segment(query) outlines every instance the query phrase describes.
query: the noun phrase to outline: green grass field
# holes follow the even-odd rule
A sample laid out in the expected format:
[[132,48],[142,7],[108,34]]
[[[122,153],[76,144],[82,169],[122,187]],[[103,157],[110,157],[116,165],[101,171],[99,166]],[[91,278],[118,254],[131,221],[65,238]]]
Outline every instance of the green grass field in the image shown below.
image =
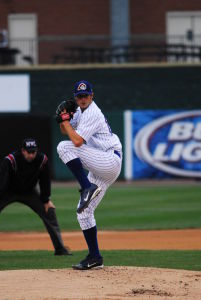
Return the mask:
[[[96,211],[96,217],[98,228],[103,230],[118,230],[167,229],[190,228],[201,228],[201,186],[150,187],[137,187],[129,186],[121,187],[116,186],[109,189],[103,200]],[[0,231],[44,231],[44,227],[41,221],[28,207],[17,203],[9,206],[2,212],[0,219]],[[54,187],[52,193],[52,199],[57,208],[57,214],[59,221],[62,230],[80,230],[76,217],[76,210],[79,194],[77,188],[62,188]]]
[[[104,230],[136,230],[197,228],[201,228],[201,186],[187,186],[160,187],[152,186],[153,187],[115,186],[109,189],[105,197],[96,212],[96,217],[98,228]],[[147,266],[196,270],[201,270],[201,251],[141,251],[103,251],[104,261],[105,265]],[[72,264],[79,261],[87,253],[83,252],[74,252],[73,257],[54,257],[50,251],[0,251],[0,270],[11,269],[48,268],[58,268],[71,267]],[[28,208],[18,203],[8,206],[2,213],[0,219],[0,231],[45,231],[44,227],[40,219]],[[76,208],[79,195],[78,191],[75,187],[65,188],[54,187],[52,193],[52,199],[57,208],[57,214],[62,231],[80,230],[79,226],[76,219]]]
[[[171,268],[201,271],[201,251],[160,251],[136,250],[130,251],[127,250],[123,251],[101,251],[104,258],[104,266],[126,266],[149,267]],[[73,252],[73,256],[57,257],[53,256],[51,251],[0,251],[0,270],[29,269],[53,269],[70,268],[73,264],[77,263],[86,256],[86,251],[79,251]]]

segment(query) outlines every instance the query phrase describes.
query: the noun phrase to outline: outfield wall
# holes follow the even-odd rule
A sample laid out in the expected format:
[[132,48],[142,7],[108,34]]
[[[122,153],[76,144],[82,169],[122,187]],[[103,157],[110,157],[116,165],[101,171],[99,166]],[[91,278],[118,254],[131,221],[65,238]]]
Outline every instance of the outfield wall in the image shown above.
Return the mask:
[[201,90],[200,86],[201,68],[201,64],[188,65],[178,64],[172,65],[168,64],[129,64],[127,65],[121,65],[65,66],[57,66],[53,67],[49,66],[28,68],[0,68],[0,75],[17,74],[28,74],[30,77],[31,108],[30,113],[38,115],[53,115],[55,111],[55,107],[61,100],[72,96],[73,88],[74,83],[78,80],[85,79],[90,81],[94,84],[95,100],[102,110],[107,111],[116,111],[139,109],[196,109],[201,107]]
[[[161,109],[165,110],[170,109],[186,110],[199,109],[201,105],[201,87],[200,83],[201,73],[201,64],[193,65],[141,64],[139,65],[133,64],[127,65],[110,65],[54,66],[45,66],[25,68],[11,68],[9,67],[0,69],[0,76],[19,75],[26,75],[30,84],[27,94],[31,96],[27,103],[26,112],[1,111],[1,104],[0,107],[0,137],[2,146],[0,150],[0,157],[2,157],[18,145],[22,138],[26,136],[35,136],[39,141],[42,150],[48,154],[52,165],[52,172],[54,179],[71,179],[72,177],[60,161],[56,152],[56,145],[63,138],[58,130],[58,126],[53,118],[56,106],[64,99],[72,96],[72,87],[77,80],[86,79],[94,83],[95,100],[105,114],[113,131],[118,134],[123,144],[124,156],[124,161],[128,158],[127,153],[125,153],[124,140],[128,134],[125,128],[124,111],[129,110]],[[123,167],[120,178],[124,177],[124,162]],[[1,93],[0,102],[6,103]],[[14,98],[16,101],[20,101],[20,98]],[[132,139],[128,142],[132,145]]]

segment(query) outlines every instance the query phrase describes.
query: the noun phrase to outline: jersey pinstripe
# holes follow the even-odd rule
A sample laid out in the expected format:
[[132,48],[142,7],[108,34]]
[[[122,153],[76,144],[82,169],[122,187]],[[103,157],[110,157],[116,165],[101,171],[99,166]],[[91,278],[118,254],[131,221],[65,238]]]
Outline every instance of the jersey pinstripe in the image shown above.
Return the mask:
[[122,147],[118,137],[112,133],[111,129],[105,117],[94,101],[93,101],[87,109],[82,113],[79,107],[71,121],[71,125],[82,138],[86,141],[87,145],[106,151],[110,149],[114,149],[121,152]]
[[[102,199],[108,187],[116,180],[120,173],[122,161],[122,148],[121,143],[117,135],[113,134],[103,114],[96,104],[93,101],[83,113],[79,108],[70,122],[72,126],[76,131],[86,142],[80,147],[75,147],[71,141],[63,141],[59,143],[57,150],[60,158],[65,164],[76,158],[80,159],[84,168],[89,171],[88,175],[89,181],[97,185],[102,189],[99,195],[92,200],[87,208],[81,213],[76,215],[77,216],[81,229],[84,230],[94,227],[96,223],[94,215],[94,211]],[[119,155],[115,154],[114,150],[118,151]]]

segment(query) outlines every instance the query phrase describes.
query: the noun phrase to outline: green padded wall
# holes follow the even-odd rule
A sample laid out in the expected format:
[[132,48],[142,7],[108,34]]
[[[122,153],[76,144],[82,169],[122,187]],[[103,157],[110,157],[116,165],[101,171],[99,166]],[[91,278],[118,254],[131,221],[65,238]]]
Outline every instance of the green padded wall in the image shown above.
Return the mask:
[[[51,134],[52,152],[51,156],[53,161],[52,165],[54,178],[59,179],[73,178],[72,176],[59,159],[56,151],[56,147],[59,141],[63,139],[56,123],[53,119],[56,107],[62,100],[72,96],[73,92],[73,85],[77,80],[84,79],[91,81],[94,85],[95,99],[100,108],[104,111],[113,131],[117,133],[121,140],[122,144],[124,143],[123,124],[123,111],[129,109],[133,110],[138,109],[199,109],[201,106],[201,90],[200,86],[201,70],[201,65],[170,64],[124,65],[94,66],[42,66],[31,68],[0,68],[0,75],[7,74],[30,74],[31,90],[31,111],[28,115],[39,117],[50,117],[52,128]],[[120,177],[122,178],[123,170]],[[30,120],[30,126],[32,121]]]
[[68,68],[41,68],[14,69],[12,70],[0,69],[0,74],[16,74],[29,73],[31,80],[31,114],[54,115],[56,105],[64,99],[72,96],[74,83],[78,80],[83,79],[91,81],[94,85],[95,98],[98,105],[103,109],[109,111],[117,111],[129,109],[166,109],[175,108],[192,109],[201,107],[201,90],[200,86],[201,70],[201,65],[167,65],[163,66],[157,65],[145,66],[134,66],[130,65],[121,67],[121,65],[114,67],[79,67],[70,69]]

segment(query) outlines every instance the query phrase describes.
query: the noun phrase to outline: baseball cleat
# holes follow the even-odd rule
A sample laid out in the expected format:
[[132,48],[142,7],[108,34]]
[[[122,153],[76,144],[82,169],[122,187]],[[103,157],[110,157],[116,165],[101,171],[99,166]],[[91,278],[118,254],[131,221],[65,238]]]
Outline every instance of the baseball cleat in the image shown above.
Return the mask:
[[73,265],[72,268],[76,270],[81,270],[98,269],[102,269],[103,267],[103,259],[102,257],[96,258],[98,257],[91,257],[89,253],[87,256],[87,257],[78,264],[77,265]]
[[84,209],[88,207],[89,203],[101,192],[101,187],[99,187],[95,184],[92,183],[90,187],[86,189],[80,191],[81,193],[81,197],[79,205],[77,209],[77,213],[81,213]]

